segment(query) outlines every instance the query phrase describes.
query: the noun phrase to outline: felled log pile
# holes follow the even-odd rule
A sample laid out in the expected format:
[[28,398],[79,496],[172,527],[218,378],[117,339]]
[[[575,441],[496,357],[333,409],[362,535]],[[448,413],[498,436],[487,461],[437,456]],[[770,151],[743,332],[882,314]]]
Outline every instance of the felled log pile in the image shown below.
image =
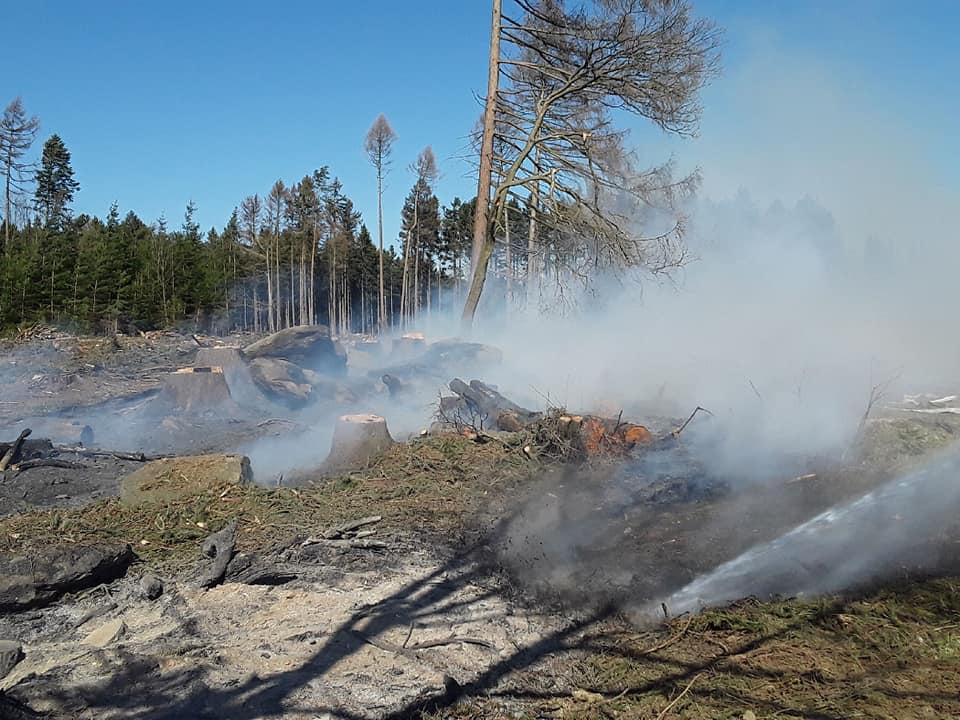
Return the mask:
[[472,380],[469,384],[456,377],[449,384],[449,388],[456,395],[441,398],[438,413],[438,420],[445,429],[461,430],[500,430],[508,432],[518,432],[540,418],[542,414],[523,408],[506,398],[493,387],[479,380]]
[[620,418],[605,418],[589,415],[573,415],[560,411],[553,411],[542,418],[533,428],[533,444],[540,455],[563,461],[578,461],[598,457],[614,457],[625,456],[638,447],[653,444],[657,440],[646,426],[624,421]]
[[687,419],[669,431],[656,434],[644,425],[623,420],[622,413],[617,418],[572,414],[558,408],[542,413],[525,409],[505,397],[495,388],[476,379],[468,384],[456,377],[448,385],[455,395],[441,397],[436,414],[437,420],[429,432],[438,433],[454,432],[482,443],[496,438],[492,432],[526,433],[530,440],[522,449],[529,458],[537,456],[561,462],[578,462],[600,457],[624,457],[641,448],[660,449],[674,446],[680,434],[699,413],[710,413],[698,406]]

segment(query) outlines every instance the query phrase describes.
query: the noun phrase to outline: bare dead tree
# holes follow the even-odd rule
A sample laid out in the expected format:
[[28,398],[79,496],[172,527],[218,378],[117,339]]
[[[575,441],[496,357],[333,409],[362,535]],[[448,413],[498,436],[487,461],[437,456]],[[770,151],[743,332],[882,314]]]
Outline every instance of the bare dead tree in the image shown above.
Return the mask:
[[[571,9],[564,0],[514,0],[520,18],[494,11],[495,27],[499,24],[498,56],[491,58],[491,72],[496,65],[498,82],[490,81],[487,110],[493,104],[495,121],[484,122],[480,164],[481,179],[486,171],[485,149],[490,147],[489,170],[500,168],[490,204],[483,203],[482,186],[475,218],[473,273],[463,313],[464,324],[472,323],[482,291],[494,245],[490,216],[498,217],[512,196],[531,207],[531,236],[543,241],[548,226],[555,241],[569,244],[573,253],[554,253],[557,270],[577,276],[606,269],[637,267],[660,273],[684,262],[682,201],[699,183],[696,173],[675,180],[672,163],[641,169],[635,156],[626,146],[626,131],[615,127],[612,113],[622,110],[649,120],[666,132],[686,137],[696,132],[700,116],[699,91],[717,68],[718,31],[711,22],[693,17],[688,0],[604,0]],[[637,218],[663,225],[658,233],[643,229]],[[531,258],[538,251],[531,242],[527,252]],[[528,260],[528,267],[536,269],[544,264]]]
[[383,178],[389,167],[389,159],[392,152],[393,144],[397,137],[385,115],[381,113],[374,122],[367,134],[364,147],[370,161],[377,173],[378,191],[379,263],[379,289],[378,324],[380,332],[384,331],[386,324],[386,301],[384,281],[383,244],[383,211],[382,207],[383,185]]
[[0,120],[0,164],[3,168],[5,187],[4,237],[4,248],[9,245],[11,219],[14,208],[14,195],[23,193],[25,188],[24,184],[32,167],[31,163],[24,162],[24,157],[33,143],[39,128],[39,119],[35,116],[27,117],[20,97],[16,97],[6,108]]

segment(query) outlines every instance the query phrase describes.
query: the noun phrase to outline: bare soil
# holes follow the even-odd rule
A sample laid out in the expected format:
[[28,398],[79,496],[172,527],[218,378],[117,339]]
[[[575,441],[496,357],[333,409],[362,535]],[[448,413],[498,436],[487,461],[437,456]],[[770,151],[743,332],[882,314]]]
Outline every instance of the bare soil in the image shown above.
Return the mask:
[[[808,600],[753,601],[640,629],[622,611],[642,600],[659,598],[757,543],[774,537],[836,503],[859,496],[953,441],[960,427],[953,416],[888,416],[872,421],[858,451],[845,464],[812,459],[802,478],[791,474],[760,486],[735,487],[712,477],[701,456],[674,456],[667,472],[649,458],[566,467],[526,457],[529,434],[498,434],[482,443],[455,436],[428,437],[396,446],[366,468],[329,477],[306,473],[297,487],[222,487],[129,509],[116,501],[120,479],[139,463],[111,458],[68,457],[84,469],[36,468],[0,478],[0,552],[28,552],[34,547],[99,540],[128,542],[141,559],[127,577],[36,610],[0,615],[0,636],[24,643],[25,659],[0,681],[0,693],[50,717],[103,718],[533,717],[738,718],[940,718],[960,716],[960,602],[955,533],[922,540],[945,558],[930,578],[906,567],[895,577],[845,596]],[[16,369],[0,410],[10,440],[28,420],[50,413],[77,418],[102,417],[106,434],[137,421],[157,423],[149,447],[112,448],[161,452],[229,451],[259,436],[290,431],[269,421],[273,409],[238,417],[150,418],[140,412],[156,391],[161,370],[191,363],[187,338],[171,335],[106,346],[61,339],[61,347],[7,349]],[[196,585],[202,538],[238,517],[238,550],[296,578],[280,586],[229,583],[203,592]],[[337,548],[308,542],[333,525],[369,515],[383,516],[374,528],[385,549]],[[125,631],[102,649],[83,642],[92,630],[119,618]],[[159,600],[146,599],[138,581],[147,572],[158,574],[166,588]],[[108,359],[89,363],[90,352]]]

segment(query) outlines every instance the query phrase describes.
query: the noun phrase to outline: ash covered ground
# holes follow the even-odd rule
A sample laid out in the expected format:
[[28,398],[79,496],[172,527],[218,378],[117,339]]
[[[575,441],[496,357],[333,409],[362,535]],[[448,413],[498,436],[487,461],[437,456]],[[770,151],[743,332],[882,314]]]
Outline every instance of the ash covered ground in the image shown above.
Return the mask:
[[[782,456],[759,473],[734,474],[720,458],[728,444],[722,414],[663,415],[658,406],[619,412],[535,407],[523,389],[501,385],[503,354],[488,345],[407,337],[392,350],[358,337],[342,343],[318,365],[286,348],[284,364],[223,361],[258,337],[206,338],[175,333],[89,340],[43,330],[4,349],[3,442],[32,427],[31,444],[0,480],[0,638],[20,648],[0,669],[0,717],[212,717],[657,716],[683,691],[687,700],[670,706],[677,717],[807,716],[944,717],[960,711],[953,684],[958,678],[955,619],[960,593],[953,583],[959,534],[950,519],[912,529],[907,542],[883,549],[884,563],[868,554],[837,597],[782,599],[768,577],[741,576],[738,596],[699,599],[720,609],[671,607],[690,585],[835,507],[842,507],[923,467],[954,439],[960,424],[937,395],[878,405],[840,454]],[[337,416],[359,412],[383,416],[396,442],[350,467],[329,463]],[[206,540],[237,520],[220,576],[209,579],[218,558],[203,554]],[[821,553],[784,574],[817,578],[833,560]],[[175,373],[177,369],[209,366],[218,357],[229,392],[224,397],[214,373]],[[871,526],[903,521],[899,505],[870,518]],[[130,476],[164,461],[169,467],[131,485]],[[467,379],[460,396],[445,388],[455,376]],[[856,535],[829,549],[841,555],[857,544]],[[882,669],[894,655],[901,660],[895,674]],[[186,466],[182,457],[208,455]],[[887,645],[869,645],[881,633]]]

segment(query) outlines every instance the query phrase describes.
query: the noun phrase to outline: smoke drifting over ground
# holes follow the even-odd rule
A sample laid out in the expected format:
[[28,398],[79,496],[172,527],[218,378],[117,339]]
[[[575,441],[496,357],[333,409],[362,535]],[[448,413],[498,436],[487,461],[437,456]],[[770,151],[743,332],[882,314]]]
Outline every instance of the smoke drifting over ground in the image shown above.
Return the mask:
[[[893,121],[855,86],[846,87],[822,67],[768,49],[724,85],[730,106],[729,127],[708,124],[688,154],[704,163],[705,189],[691,209],[690,246],[697,258],[670,282],[647,281],[640,287],[610,283],[580,316],[556,319],[519,318],[491,334],[515,364],[510,389],[526,391],[525,402],[542,404],[542,395],[575,410],[625,411],[625,417],[684,416],[699,404],[714,412],[685,437],[690,453],[709,478],[741,492],[740,504],[722,508],[723,517],[697,516],[702,529],[689,548],[673,558],[671,546],[661,548],[660,562],[627,550],[618,538],[651,527],[650,544],[662,538],[644,505],[645,489],[665,476],[694,476],[699,472],[681,462],[602,479],[603,491],[591,489],[590,477],[548,478],[508,530],[503,552],[508,562],[561,590],[582,589],[591,565],[610,593],[620,577],[653,591],[703,571],[691,555],[710,552],[710,543],[720,537],[731,550],[756,544],[754,519],[764,514],[803,518],[803,499],[772,487],[818,463],[835,463],[852,444],[874,386],[883,386],[891,400],[906,392],[950,393],[960,390],[960,339],[950,328],[948,309],[955,304],[953,275],[960,264],[956,198],[945,192],[935,169],[921,162],[928,144],[916,142],[907,124]],[[919,483],[893,486],[868,504],[873,510],[832,511],[811,525],[674,598],[679,610],[694,609],[696,596],[715,603],[754,593],[832,591],[895,568],[899,551],[909,546],[917,532],[943,526],[937,492],[956,475],[956,459],[933,466]],[[771,574],[787,558],[823,571]],[[911,519],[879,541],[878,530],[899,512]],[[597,510],[609,493],[619,493],[622,502]]]

